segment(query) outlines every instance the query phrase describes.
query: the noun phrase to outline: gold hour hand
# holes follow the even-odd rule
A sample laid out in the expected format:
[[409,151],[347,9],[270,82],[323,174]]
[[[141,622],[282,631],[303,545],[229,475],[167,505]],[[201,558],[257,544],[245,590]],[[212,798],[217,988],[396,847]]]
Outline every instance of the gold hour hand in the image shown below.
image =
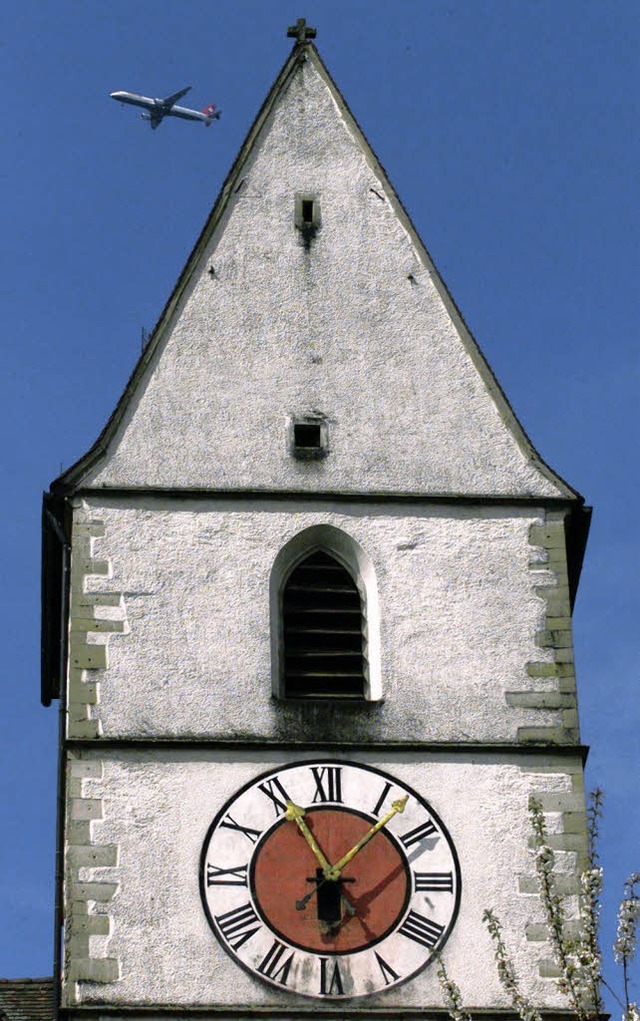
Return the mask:
[[373,837],[382,828],[398,813],[403,812],[408,799],[408,794],[404,797],[393,802],[391,810],[370,829],[357,843],[353,848],[349,851],[330,869],[328,875],[325,871],[326,878],[336,881],[339,877],[343,869],[355,856]]
[[294,821],[307,842],[323,871],[326,878],[329,878],[328,873],[332,872],[332,868],[316,841],[304,819],[305,810],[289,801],[286,809],[285,818],[289,821]]

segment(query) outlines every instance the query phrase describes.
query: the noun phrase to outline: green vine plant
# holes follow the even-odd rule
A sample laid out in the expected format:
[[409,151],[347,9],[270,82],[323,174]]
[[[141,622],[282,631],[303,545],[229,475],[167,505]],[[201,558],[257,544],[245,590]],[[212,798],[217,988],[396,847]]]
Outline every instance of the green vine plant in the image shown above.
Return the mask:
[[[634,872],[626,882],[618,914],[617,937],[613,947],[615,961],[623,967],[623,994],[620,998],[603,979],[598,934],[603,875],[597,848],[599,821],[602,815],[603,795],[599,789],[589,795],[587,809],[588,865],[581,875],[577,920],[567,919],[567,894],[561,892],[556,870],[556,856],[549,843],[542,805],[533,797],[530,802],[530,816],[533,838],[533,853],[540,898],[544,910],[548,946],[558,974],[557,985],[566,998],[576,1021],[600,1021],[605,1011],[600,991],[604,984],[622,1009],[622,1021],[640,1021],[640,1010],[637,1003],[630,1000],[629,971],[637,948],[637,929],[640,918],[640,874]],[[522,993],[514,964],[504,941],[502,923],[492,910],[485,910],[483,919],[493,944],[498,977],[520,1021],[542,1021],[540,1010]],[[443,961],[439,958],[437,972],[446,1008],[452,1021],[473,1021],[464,1008],[459,987],[448,975]]]

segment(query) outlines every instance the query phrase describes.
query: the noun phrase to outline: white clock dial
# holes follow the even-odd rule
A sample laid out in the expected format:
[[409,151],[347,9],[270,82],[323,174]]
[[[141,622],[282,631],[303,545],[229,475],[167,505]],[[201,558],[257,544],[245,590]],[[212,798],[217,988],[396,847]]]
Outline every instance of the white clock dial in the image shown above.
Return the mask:
[[454,845],[441,820],[422,796],[393,776],[359,763],[332,761],[300,762],[266,773],[239,790],[211,822],[203,847],[200,879],[203,904],[211,928],[227,952],[255,976],[285,991],[323,999],[338,1000],[370,995],[389,989],[415,976],[443,946],[456,919],[460,895],[460,872]]

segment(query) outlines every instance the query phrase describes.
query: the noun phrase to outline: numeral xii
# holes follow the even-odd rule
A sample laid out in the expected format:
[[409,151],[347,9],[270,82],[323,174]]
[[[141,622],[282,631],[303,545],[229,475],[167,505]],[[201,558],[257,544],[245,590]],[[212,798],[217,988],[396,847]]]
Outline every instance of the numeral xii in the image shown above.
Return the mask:
[[336,767],[328,766],[326,767],[311,767],[311,771],[313,775],[316,786],[313,803],[326,802],[342,803],[341,778],[341,767]]

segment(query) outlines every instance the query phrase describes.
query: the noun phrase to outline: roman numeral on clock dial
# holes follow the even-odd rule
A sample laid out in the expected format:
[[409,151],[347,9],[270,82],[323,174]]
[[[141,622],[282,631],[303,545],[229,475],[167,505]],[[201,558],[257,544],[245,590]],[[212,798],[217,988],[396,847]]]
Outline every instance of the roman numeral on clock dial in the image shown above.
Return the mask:
[[390,782],[386,782],[373,810],[373,814],[377,816],[380,812],[387,798],[388,793],[391,789],[392,785]]
[[232,818],[230,814],[226,814],[228,815],[221,821],[220,826],[224,828],[228,828],[244,834],[254,845],[261,834],[261,831],[248,827],[242,825],[238,823]]
[[341,767],[336,767],[328,766],[326,767],[311,767],[311,771],[316,785],[316,789],[313,800],[313,804],[320,802],[327,802],[342,803],[341,778]]
[[414,886],[415,892],[442,891],[453,892],[453,876],[451,872],[444,872],[424,873],[414,872]]
[[344,988],[338,962],[325,957],[320,957],[320,995],[344,995]]
[[246,904],[217,916],[215,920],[223,936],[231,948],[236,951],[260,929],[260,923],[256,914],[248,901]]
[[375,950],[374,952],[386,986],[394,981],[397,981],[400,977]]
[[286,952],[286,947],[276,939],[273,944],[257,969],[258,972],[268,978],[285,986],[287,985],[287,980],[295,954],[293,951],[286,960],[280,963],[283,956]]
[[207,886],[217,885],[230,886],[247,886],[247,867],[246,865],[228,869],[222,869],[208,863],[206,877]]
[[270,799],[274,806],[276,817],[286,812],[287,806],[287,802],[291,800],[278,777],[276,777],[258,785],[258,789]]
[[402,935],[428,948],[433,948],[444,931],[444,927],[420,914],[418,912],[411,910],[408,915],[405,921],[398,931]]
[[407,848],[423,840],[437,832],[435,824],[431,820],[427,820],[426,822],[411,830],[400,837],[402,844]]

